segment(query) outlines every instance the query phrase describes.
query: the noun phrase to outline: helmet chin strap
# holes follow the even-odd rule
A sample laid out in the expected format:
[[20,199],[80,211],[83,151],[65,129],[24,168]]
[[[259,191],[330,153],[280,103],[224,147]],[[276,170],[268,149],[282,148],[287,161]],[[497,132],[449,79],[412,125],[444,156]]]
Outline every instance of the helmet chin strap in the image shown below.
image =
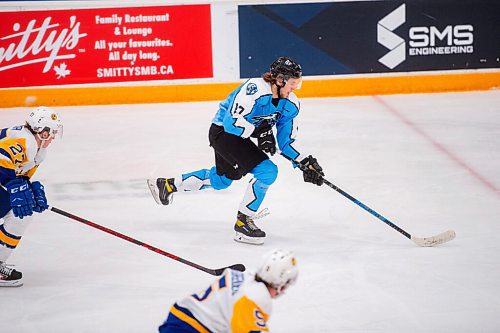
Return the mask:
[[50,135],[46,138],[44,138],[42,137],[42,133],[43,133],[46,131],[41,131],[43,132],[36,133],[37,137],[43,142],[48,140],[52,138],[54,136],[49,132],[48,134]]
[[46,141],[47,139],[42,138],[41,133],[36,133],[37,138],[42,142]]
[[[39,148],[47,148],[48,145],[47,142],[55,138],[55,134],[54,136],[50,131],[43,131],[41,132],[35,133],[37,140],[38,138],[39,144]],[[48,137],[43,139],[42,134],[46,132],[48,133]]]
[[286,81],[284,77],[282,77],[282,85],[279,85],[277,79],[279,78],[276,78],[276,82],[278,98],[280,99],[282,98],[280,93],[281,89],[282,88],[286,85]]

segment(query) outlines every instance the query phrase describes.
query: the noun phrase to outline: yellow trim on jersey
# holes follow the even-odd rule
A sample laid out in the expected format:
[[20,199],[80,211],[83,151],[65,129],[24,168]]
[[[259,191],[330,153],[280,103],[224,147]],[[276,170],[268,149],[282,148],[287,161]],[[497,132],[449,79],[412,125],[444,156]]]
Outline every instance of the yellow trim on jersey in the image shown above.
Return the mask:
[[196,320],[182,312],[172,306],[170,312],[174,315],[181,320],[185,322],[197,330],[201,333],[210,333],[204,327],[199,324]]
[[7,160],[0,158],[0,167],[6,168],[8,169],[15,170],[15,165],[11,162],[13,161]]
[[267,322],[269,317],[254,301],[250,299],[246,296],[244,296],[234,303],[233,310],[233,315],[231,321],[231,326],[232,332],[237,333],[243,332],[258,331],[264,331],[268,332]]
[[21,239],[15,239],[10,237],[5,234],[0,230],[0,241],[1,241],[6,244],[12,247],[16,247],[19,244],[20,240]]
[[25,176],[26,176],[31,179],[34,174],[36,171],[38,167],[38,165],[36,165],[32,168],[27,172],[26,172]]

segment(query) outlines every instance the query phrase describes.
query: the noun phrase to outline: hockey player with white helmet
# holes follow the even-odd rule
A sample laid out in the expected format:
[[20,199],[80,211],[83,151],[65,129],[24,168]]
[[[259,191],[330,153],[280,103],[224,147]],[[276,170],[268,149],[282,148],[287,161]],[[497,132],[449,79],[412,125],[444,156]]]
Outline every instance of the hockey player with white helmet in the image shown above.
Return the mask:
[[[298,161],[304,166],[304,181],[319,185],[323,184],[323,171],[316,158],[300,153],[296,145],[296,136],[298,129],[296,120],[301,104],[293,91],[300,88],[302,81],[302,68],[298,63],[287,57],[279,57],[270,65],[270,69],[260,77],[248,80],[229,95],[220,105],[209,130],[209,141],[215,152],[215,165],[211,168],[185,173],[178,177],[149,179],[148,184],[155,201],[159,204],[167,205],[171,203],[175,192],[190,192],[210,188],[217,190],[227,189],[234,180],[238,180],[250,172],[254,176],[250,181],[239,207],[234,228],[236,232],[234,240],[251,244],[263,244],[266,233],[255,225],[254,220],[261,216],[258,211],[269,188],[277,178],[278,168],[269,158],[267,154],[274,155],[277,149],[276,142],[282,154],[293,160]],[[276,138],[272,129],[276,127]]]
[[274,249],[264,255],[263,260],[255,273],[248,272],[244,273],[235,270],[227,269],[222,276],[203,291],[196,293],[177,302],[172,306],[166,320],[159,328],[159,333],[190,333],[201,332],[234,333],[269,332],[268,321],[272,311],[272,300],[283,294],[288,287],[296,282],[298,275],[297,260],[292,252],[279,249]]
[[6,262],[10,255],[15,250],[32,218],[33,212],[41,213],[49,207],[46,199],[44,187],[39,181],[29,181],[46,157],[46,150],[55,138],[62,136],[63,125],[58,114],[48,107],[40,106],[31,111],[23,125],[0,129],[0,260],[0,287],[7,286],[22,286],[22,273],[8,266]]

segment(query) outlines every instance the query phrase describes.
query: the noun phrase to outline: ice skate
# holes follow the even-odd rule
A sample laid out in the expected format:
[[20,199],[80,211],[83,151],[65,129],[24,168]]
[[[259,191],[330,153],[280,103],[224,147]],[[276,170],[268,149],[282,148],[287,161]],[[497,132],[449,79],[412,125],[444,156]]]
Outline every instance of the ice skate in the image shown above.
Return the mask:
[[22,277],[22,273],[8,266],[4,263],[0,261],[0,287],[18,287],[23,285]]
[[147,179],[148,186],[150,190],[153,197],[158,204],[168,205],[172,203],[173,199],[173,193],[178,191],[174,183],[174,178],[168,178],[170,179],[162,178],[155,179]]
[[237,215],[237,220],[235,224],[234,229],[236,232],[234,239],[235,241],[249,244],[260,245],[264,243],[265,236],[266,236],[265,232],[258,228],[255,224],[252,217],[244,214],[239,211]]

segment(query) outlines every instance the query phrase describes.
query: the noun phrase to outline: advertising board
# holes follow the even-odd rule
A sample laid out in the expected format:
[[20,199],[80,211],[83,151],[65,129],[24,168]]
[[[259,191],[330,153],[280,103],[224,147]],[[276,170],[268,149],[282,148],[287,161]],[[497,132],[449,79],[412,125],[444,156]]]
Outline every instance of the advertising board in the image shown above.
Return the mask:
[[176,6],[163,6],[115,8],[102,8],[67,10],[0,12],[0,87],[18,87],[152,80],[165,80],[213,77],[211,27],[210,5],[178,5]]

